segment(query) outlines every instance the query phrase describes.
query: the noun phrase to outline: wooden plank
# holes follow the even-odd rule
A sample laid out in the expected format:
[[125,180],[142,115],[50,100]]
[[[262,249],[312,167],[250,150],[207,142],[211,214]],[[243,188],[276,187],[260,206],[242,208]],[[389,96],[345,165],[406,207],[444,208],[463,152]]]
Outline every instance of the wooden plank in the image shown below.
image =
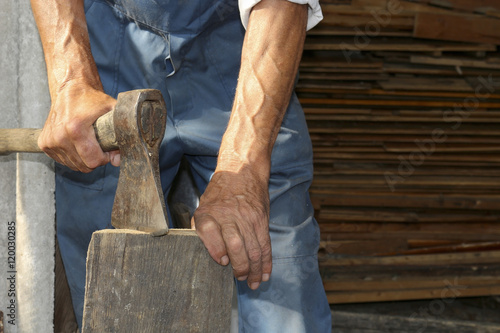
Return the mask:
[[[430,75],[452,77],[454,76],[459,77],[488,77],[489,74],[493,77],[500,75],[500,73],[494,72],[492,73],[491,69],[483,69],[483,67],[475,63],[473,67],[460,67],[448,65],[447,64],[439,65],[427,64],[415,62],[407,63],[398,63],[387,60],[384,64],[383,72],[390,74],[402,74],[425,75]],[[429,57],[434,59],[434,58],[438,59],[440,57]],[[489,62],[483,66],[489,66]]]
[[495,62],[490,59],[490,60],[460,57],[435,57],[424,55],[410,55],[410,62],[416,64],[425,64],[445,66],[453,66],[464,67],[479,68],[496,69],[500,69],[500,63]]
[[[418,97],[424,99],[428,99],[433,97],[442,101],[451,98],[462,99],[454,101],[455,104],[464,102],[464,99],[478,97],[472,94],[461,92],[446,92],[424,91],[388,91],[378,88],[367,91],[363,99],[371,98],[381,96],[387,98],[391,97],[392,99],[407,97]],[[341,95],[353,92],[337,89],[326,89],[320,90],[304,89],[299,87],[298,92],[323,93],[328,93],[332,94],[332,100],[335,95]],[[500,98],[500,94],[491,93],[486,100],[497,100]],[[447,107],[447,105],[440,104],[442,105],[431,105],[431,107],[437,106],[438,107]],[[484,104],[481,108],[478,105],[478,110],[484,108]],[[322,98],[322,95],[317,95],[318,98]],[[474,84],[474,88],[480,86]],[[493,106],[487,108],[499,108]],[[468,78],[468,82],[472,79]]]
[[494,44],[479,44],[443,42],[415,40],[400,38],[371,39],[369,43],[361,43],[352,38],[345,37],[327,38],[322,37],[316,38],[312,36],[305,41],[304,50],[333,50],[342,51],[349,56],[351,51],[393,51],[416,52],[447,52],[490,51],[495,52],[496,48]]
[[[413,289],[446,288],[450,281],[446,282],[443,276],[411,277],[413,276],[395,276],[390,280],[383,278],[379,280],[373,278],[367,279],[359,278],[354,280],[351,278],[347,279],[340,277],[329,280],[322,280],[326,291],[336,291],[340,292],[351,291],[355,292],[360,291],[389,290],[396,291],[396,290]],[[500,286],[500,277],[496,276],[453,276],[452,280],[454,284],[465,286],[487,286],[496,285]]]
[[[442,123],[446,120],[453,119],[450,117],[463,117],[463,113],[450,111],[433,113],[421,112],[417,112],[413,115],[408,114],[408,115],[398,112],[393,115],[378,115],[367,110],[364,110],[366,114],[361,114],[356,112],[357,109],[343,109],[337,110],[329,108],[330,109],[324,109],[316,114],[307,114],[306,118],[308,122],[319,121],[335,121],[370,122],[409,122],[414,123],[433,122]],[[477,111],[473,113],[468,117],[464,117],[463,122],[484,123],[500,123],[500,117],[493,112],[489,113]],[[345,115],[349,112],[353,115]],[[489,118],[483,117],[480,116],[489,116]]]
[[482,222],[496,222],[500,220],[500,213],[495,214],[491,212],[476,211],[458,212],[453,211],[445,212],[423,212],[408,209],[402,212],[393,210],[377,210],[365,208],[346,209],[336,208],[334,209],[322,208],[317,218],[323,223],[338,222],[350,222],[354,223],[377,222],[385,223],[389,222],[414,223],[460,223],[469,222],[473,223]]
[[[419,315],[400,316],[376,313],[367,313],[344,311],[336,309],[332,310],[332,320],[335,324],[332,333],[352,333],[356,332],[358,333],[413,332],[470,332],[495,333],[500,331],[500,325],[495,323],[490,323],[480,322],[473,320],[445,320],[429,315],[430,309],[424,308],[424,315],[421,316],[420,309],[415,309],[414,313]],[[443,300],[437,299],[437,305],[448,304],[448,300]],[[346,328],[345,332],[342,328]]]
[[94,232],[89,249],[87,263],[87,275],[83,324],[83,332],[230,332],[231,304],[234,283],[230,266],[220,266],[212,260],[201,241],[194,230],[181,230],[171,229],[167,236],[153,237],[149,234],[130,230],[107,230]]
[[[432,148],[432,153],[477,153],[489,153],[500,152],[500,147],[493,144],[435,144]],[[400,143],[401,144],[393,143],[388,143],[383,146],[385,151],[389,152],[398,153],[410,153],[414,152],[417,148],[416,144]]]
[[429,0],[428,2],[433,5],[440,6],[446,8],[460,9],[468,11],[473,12],[483,13],[488,10],[495,10],[500,11],[500,4],[498,0],[476,0],[472,1],[468,0]]
[[406,250],[395,252],[378,253],[377,255],[397,255],[430,254],[442,253],[459,252],[476,252],[483,251],[500,250],[500,242],[479,242],[475,243],[462,243],[457,245],[453,245],[437,246],[421,248]]
[[362,69],[366,71],[370,69],[381,69],[383,65],[383,61],[367,57],[362,58],[358,59],[352,59],[352,62],[347,63],[345,58],[341,54],[335,55],[318,55],[316,54],[313,56],[305,54],[301,60],[300,65],[301,68],[306,68],[309,70],[316,68],[340,68],[338,69],[353,68]]
[[[386,107],[390,106],[397,107],[418,107],[441,108],[448,108],[452,109],[459,106],[457,101],[448,101],[444,99],[438,100],[425,100],[421,99],[407,100],[392,100],[368,98],[362,99],[352,99],[348,98],[344,99],[334,98],[325,98],[319,97],[315,98],[309,97],[299,97],[301,103],[306,105],[306,107],[319,104],[327,106],[335,105],[342,106],[368,106],[372,107],[377,106]],[[485,109],[487,108],[500,109],[500,102],[492,102],[488,101],[479,101],[475,106],[479,109]]]
[[[390,290],[384,291],[336,292],[327,292],[327,297],[330,304],[352,303],[369,302],[394,301],[427,299],[441,299],[443,291],[443,288],[437,288],[435,289],[422,289],[398,290],[392,291]],[[500,295],[500,285],[492,285],[486,287],[482,286],[478,287],[470,286],[465,289],[460,289],[460,297]]]
[[378,253],[391,251],[398,252],[402,252],[408,249],[407,241],[403,239],[388,242],[385,240],[352,241],[351,240],[337,241],[326,241],[324,240],[320,242],[320,247],[319,256],[332,253],[344,255],[371,255]]
[[402,15],[392,15],[390,20],[386,21],[383,27],[375,21],[374,15],[363,9],[359,10],[353,9],[348,10],[337,7],[332,10],[328,5],[321,8],[325,17],[321,23],[321,27],[332,27],[330,26],[350,28],[357,27],[359,28],[355,30],[351,29],[351,34],[355,35],[361,33],[358,31],[367,31],[368,33],[372,33],[370,25],[377,24],[377,37],[379,30],[387,29],[411,30],[414,26],[414,17],[411,15],[400,16]]
[[[343,144],[360,144],[372,142],[385,143],[415,143],[415,140],[423,141],[429,139],[428,135],[413,133],[402,136],[380,133],[365,134],[361,133],[310,133],[310,135],[314,145],[318,147],[325,146],[333,146]],[[473,143],[477,144],[500,143],[500,137],[488,136],[456,136],[448,135],[446,142],[451,143]]]
[[453,265],[420,266],[402,265],[384,266],[380,265],[370,266],[323,266],[320,260],[320,271],[321,275],[325,281],[336,279],[342,279],[346,281],[360,279],[364,279],[365,281],[374,280],[382,281],[383,280],[390,280],[396,276],[402,278],[412,279],[420,278],[425,279],[429,277],[442,277],[442,278],[459,276],[466,277],[491,276],[500,276],[500,267],[498,263],[494,264],[478,263],[471,265],[463,265],[457,262]]
[[322,189],[314,187],[310,191],[313,201],[322,205],[347,207],[351,206],[356,207],[384,207],[408,209],[422,208],[435,209],[500,210],[500,194],[468,194],[463,193],[459,194],[455,193],[427,193],[401,192],[395,193],[390,191],[386,192],[346,191],[334,188],[330,189]]
[[427,13],[419,12],[415,18],[415,26],[413,36],[417,38],[422,38],[440,40],[468,42],[473,43],[496,44],[500,44],[500,20],[473,15],[449,15],[433,13]]
[[412,77],[405,78],[403,77],[394,77],[386,80],[379,80],[378,83],[384,90],[401,90],[410,91],[414,90],[425,91],[450,91],[473,92],[473,88],[464,79],[452,78],[434,78]]
[[320,223],[320,228],[322,233],[321,238],[325,240],[368,240],[400,238],[413,239],[456,240],[469,241],[496,241],[500,240],[500,226],[496,223],[395,223]]
[[[309,36],[349,36],[347,35],[355,36],[359,34],[360,28],[356,27],[353,28],[347,27],[329,26],[320,24],[313,29],[308,31],[307,34]],[[377,33],[377,37],[412,37],[413,33],[413,24],[410,29],[406,30],[399,30],[396,28],[386,28],[382,29]],[[363,25],[362,28],[366,28]],[[411,20],[413,21],[413,17]]]

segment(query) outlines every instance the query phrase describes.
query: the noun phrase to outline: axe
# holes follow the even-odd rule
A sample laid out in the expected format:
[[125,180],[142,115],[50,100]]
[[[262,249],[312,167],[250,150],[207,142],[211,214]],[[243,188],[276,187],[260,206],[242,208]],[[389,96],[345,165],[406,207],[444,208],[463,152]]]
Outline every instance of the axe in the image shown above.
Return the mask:
[[[116,229],[94,232],[88,249],[84,312],[82,332],[226,332],[230,331],[231,302],[233,287],[232,272],[230,266],[220,266],[211,258],[194,230],[180,229],[169,229],[164,198],[160,180],[159,161],[159,148],[165,131],[167,118],[165,104],[160,91],[151,89],[143,89],[119,93],[115,108],[98,119],[94,125],[96,137],[103,151],[120,150],[121,160],[119,178],[112,211],[111,222]],[[42,152],[36,143],[42,129],[0,129],[0,156],[15,152]]]

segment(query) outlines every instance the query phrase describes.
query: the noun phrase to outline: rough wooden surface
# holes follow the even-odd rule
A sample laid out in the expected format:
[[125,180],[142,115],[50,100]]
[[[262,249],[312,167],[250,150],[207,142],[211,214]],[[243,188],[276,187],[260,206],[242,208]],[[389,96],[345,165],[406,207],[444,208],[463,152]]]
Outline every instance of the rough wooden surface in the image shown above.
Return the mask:
[[94,233],[89,249],[87,263],[87,275],[83,327],[83,333],[94,332],[229,332],[231,313],[231,303],[234,282],[230,266],[222,267],[212,260],[201,241],[193,230],[170,230],[168,235],[160,237],[153,237],[149,234],[130,230],[107,230]]

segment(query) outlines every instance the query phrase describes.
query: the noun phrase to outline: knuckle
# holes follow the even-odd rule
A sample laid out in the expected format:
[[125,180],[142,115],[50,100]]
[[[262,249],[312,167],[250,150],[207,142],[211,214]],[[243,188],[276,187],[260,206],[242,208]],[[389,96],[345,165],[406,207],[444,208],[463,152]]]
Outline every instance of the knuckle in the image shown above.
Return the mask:
[[251,262],[254,263],[260,262],[262,257],[262,253],[260,249],[256,248],[252,249],[251,248],[248,252],[248,257]]
[[85,164],[88,169],[93,170],[101,165],[100,161],[96,159],[85,160]]
[[236,277],[247,276],[249,273],[250,269],[248,264],[242,264],[244,263],[235,266],[234,264],[232,267],[234,276]]
[[244,243],[242,238],[237,235],[230,235],[226,240],[226,244],[228,248],[230,251],[239,253],[239,252],[243,251],[244,247]]
[[207,218],[203,215],[197,215],[195,212],[194,219],[196,226],[196,228],[200,233],[205,234],[211,233],[217,229],[215,222],[208,218]]
[[74,117],[66,123],[64,128],[66,132],[69,137],[79,137],[81,134],[83,128],[83,124],[81,120],[77,117]]

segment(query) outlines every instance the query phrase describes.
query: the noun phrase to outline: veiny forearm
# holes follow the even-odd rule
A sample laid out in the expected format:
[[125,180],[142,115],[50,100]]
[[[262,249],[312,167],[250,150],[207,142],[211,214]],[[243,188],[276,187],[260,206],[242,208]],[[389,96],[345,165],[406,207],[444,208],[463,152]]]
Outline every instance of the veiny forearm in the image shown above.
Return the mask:
[[84,9],[84,0],[31,0],[32,8],[42,42],[47,70],[49,87],[51,98],[51,108],[38,142],[39,147],[49,156],[58,162],[68,166],[74,170],[89,172],[95,168],[111,161],[115,165],[119,165],[119,156],[117,152],[104,153],[98,145],[92,126],[98,117],[112,109],[115,103],[114,99],[104,93],[95,62],[92,56]]
[[307,6],[295,4],[284,0],[264,0],[255,6],[251,13],[242,51],[242,62],[234,104],[229,124],[223,139],[219,154],[219,160],[216,172],[221,171],[237,172],[239,168],[249,167],[265,180],[269,177],[271,152],[278,133],[285,112],[288,105],[302,52],[306,32],[307,14]]
[[75,83],[92,87],[98,90],[102,90],[98,72],[91,53],[86,21],[85,17],[83,0],[31,0],[31,5],[43,46],[52,100],[55,100],[56,94],[67,85]]

